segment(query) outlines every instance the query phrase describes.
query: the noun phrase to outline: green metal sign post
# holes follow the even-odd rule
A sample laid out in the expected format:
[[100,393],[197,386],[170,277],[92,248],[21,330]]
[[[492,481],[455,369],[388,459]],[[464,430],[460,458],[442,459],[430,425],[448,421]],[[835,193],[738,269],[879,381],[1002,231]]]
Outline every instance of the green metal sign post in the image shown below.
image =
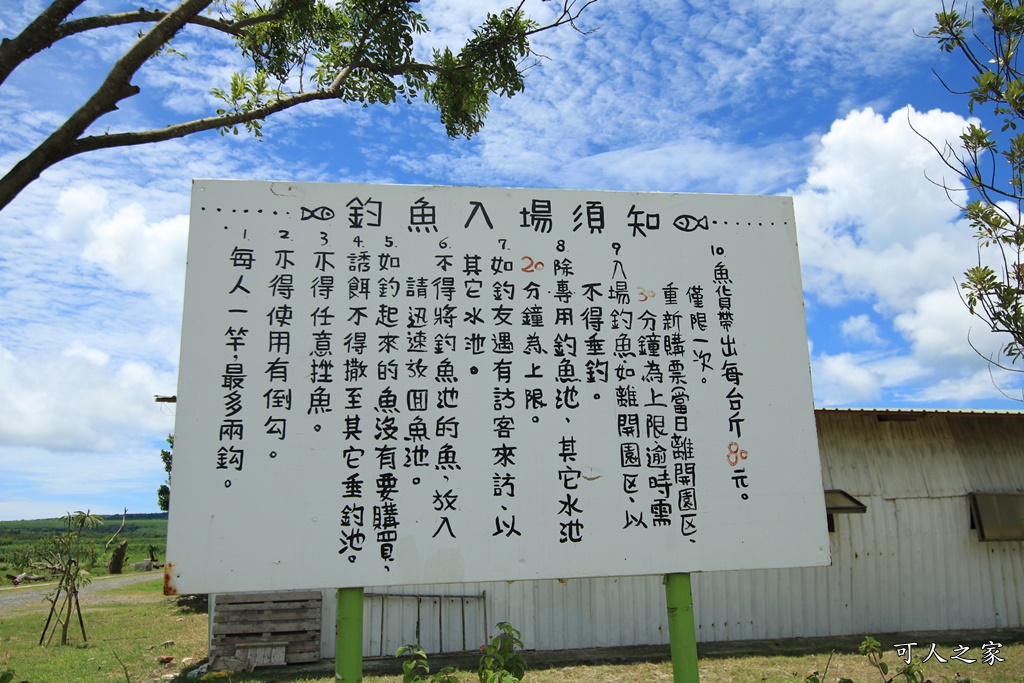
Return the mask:
[[690,575],[689,573],[673,573],[665,576],[664,581],[666,592],[669,631],[674,683],[699,683],[699,676],[697,660],[696,635]]
[[363,588],[337,588],[336,599],[337,611],[336,615],[335,668],[336,680],[348,683],[360,683],[362,679],[362,637],[363,615]]

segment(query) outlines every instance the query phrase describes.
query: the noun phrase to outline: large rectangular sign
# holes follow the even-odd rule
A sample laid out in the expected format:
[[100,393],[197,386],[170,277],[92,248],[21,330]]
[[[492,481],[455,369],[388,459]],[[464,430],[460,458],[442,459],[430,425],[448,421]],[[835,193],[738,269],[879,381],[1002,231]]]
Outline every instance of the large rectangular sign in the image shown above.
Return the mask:
[[168,552],[168,582],[180,593],[651,574],[829,564],[829,556],[792,203],[790,198],[484,188],[217,181],[201,180],[194,184],[183,323]]

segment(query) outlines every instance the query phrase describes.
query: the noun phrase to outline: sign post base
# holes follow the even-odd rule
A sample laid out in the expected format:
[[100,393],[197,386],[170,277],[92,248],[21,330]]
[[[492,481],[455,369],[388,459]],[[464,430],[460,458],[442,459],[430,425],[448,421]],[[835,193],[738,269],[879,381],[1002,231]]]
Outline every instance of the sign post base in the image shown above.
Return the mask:
[[690,573],[674,573],[665,575],[664,581],[666,593],[669,631],[674,683],[699,683],[696,643],[696,635],[690,577]]
[[335,671],[336,680],[348,683],[360,683],[362,679],[362,638],[363,616],[363,588],[342,588],[337,590],[336,595],[337,612],[336,616]]

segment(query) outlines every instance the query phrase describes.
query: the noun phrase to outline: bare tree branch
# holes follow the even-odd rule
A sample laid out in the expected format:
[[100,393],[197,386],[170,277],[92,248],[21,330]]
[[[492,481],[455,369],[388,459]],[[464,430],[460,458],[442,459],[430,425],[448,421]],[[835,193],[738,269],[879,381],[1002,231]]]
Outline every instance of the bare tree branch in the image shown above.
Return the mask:
[[54,41],[53,37],[60,25],[84,0],[56,0],[21,32],[16,38],[0,40],[0,83],[1,85],[15,68],[27,59],[50,46]]
[[[137,11],[88,17],[63,23],[58,28],[53,42],[92,30],[139,23],[155,23],[161,21],[167,16],[168,12],[156,10],[148,10],[141,8]],[[232,35],[241,35],[245,30],[238,23],[197,15],[187,24],[208,27]],[[256,18],[261,21],[273,21],[276,17],[269,15]],[[257,23],[253,21],[247,25]]]
[[7,206],[22,189],[38,178],[42,171],[55,163],[70,156],[67,151],[89,126],[103,115],[116,109],[119,102],[138,93],[140,89],[131,83],[132,78],[141,66],[151,57],[189,21],[209,5],[214,0],[184,0],[177,8],[168,14],[136,42],[115,64],[104,81],[91,97],[62,125],[0,180],[0,209]]
[[110,539],[108,540],[104,546],[105,551],[109,549],[110,544],[114,541],[116,537],[123,529],[125,525],[126,520],[127,508],[125,508],[122,517],[122,521],[120,526]]

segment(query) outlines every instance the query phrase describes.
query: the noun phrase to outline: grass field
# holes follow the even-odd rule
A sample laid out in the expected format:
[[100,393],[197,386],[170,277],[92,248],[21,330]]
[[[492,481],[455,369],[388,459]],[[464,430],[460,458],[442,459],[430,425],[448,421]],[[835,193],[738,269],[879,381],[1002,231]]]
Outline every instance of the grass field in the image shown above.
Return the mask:
[[[40,601],[4,610],[0,615],[0,671],[13,670],[16,675],[14,680],[35,683],[84,683],[114,681],[137,683],[162,680],[162,676],[179,671],[180,662],[189,656],[199,661],[207,655],[207,615],[192,613],[179,608],[174,600],[163,597],[161,576],[158,572],[151,581],[83,596],[81,600],[88,642],[83,643],[76,622],[70,631],[72,644],[68,646],[52,645],[43,648],[38,644],[49,605]],[[178,666],[169,669],[156,660],[159,655],[173,655]]]
[[[128,554],[126,565],[130,567],[133,563],[147,559],[149,546],[156,546],[156,557],[162,561],[166,549],[167,513],[127,515],[124,527],[107,551],[103,547],[121,526],[121,515],[104,515],[104,525],[84,530],[82,536],[87,553],[82,559],[83,565],[93,576],[101,576],[105,574],[111,551],[119,541],[128,541]],[[7,574],[17,575],[22,572],[38,573],[31,565],[33,556],[37,557],[45,549],[47,541],[56,534],[66,531],[65,523],[59,519],[21,521],[0,521],[0,586],[9,586],[12,582],[6,578]]]
[[[153,683],[189,670],[189,657],[197,664],[207,655],[207,616],[180,608],[175,598],[164,598],[159,574],[150,581],[82,596],[89,643],[83,644],[77,631],[72,630],[74,645],[41,647],[37,644],[46,614],[46,603],[36,602],[0,612],[0,673],[11,669],[17,674],[13,681],[34,683],[93,682]],[[772,683],[803,682],[806,676],[829,667],[821,683],[836,683],[842,676],[860,683],[885,681],[863,656],[852,654],[820,654],[776,656],[705,656],[699,662],[701,683]],[[525,657],[535,665],[525,678],[526,683],[640,683],[673,681],[671,663],[663,661],[622,664],[602,664],[580,661],[572,666],[539,667],[543,654],[527,652]],[[988,683],[1020,683],[1024,678],[1024,645],[1007,645],[998,653],[1005,661],[989,666],[979,660],[973,664],[928,662],[924,674],[935,683],[967,680]],[[221,672],[205,680],[238,683],[332,683],[335,679],[329,663],[321,666],[266,668],[250,674]],[[365,683],[401,683],[400,675],[371,675],[372,665],[368,662]],[[460,683],[476,683],[476,671],[464,670],[457,673]],[[891,648],[883,655],[894,671],[899,662]],[[158,656],[174,656],[174,663],[167,667],[156,661]],[[980,655],[975,643],[972,655]],[[939,653],[951,654],[947,647]]]

